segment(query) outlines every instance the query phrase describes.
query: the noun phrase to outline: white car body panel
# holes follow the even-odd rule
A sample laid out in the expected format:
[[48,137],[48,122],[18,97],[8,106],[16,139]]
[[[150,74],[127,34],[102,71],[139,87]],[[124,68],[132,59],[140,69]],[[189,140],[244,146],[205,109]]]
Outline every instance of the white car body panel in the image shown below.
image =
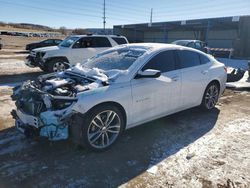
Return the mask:
[[[78,94],[79,100],[72,109],[77,112],[85,113],[96,105],[106,102],[114,102],[120,104],[124,109],[126,113],[127,124],[126,128],[130,128],[140,124],[186,109],[200,105],[206,88],[211,81],[218,81],[220,84],[220,94],[225,90],[226,74],[224,69],[224,65],[218,62],[213,58],[208,56],[202,52],[191,48],[176,46],[178,45],[156,44],[131,44],[130,46],[141,46],[152,47],[142,59],[139,59],[129,68],[128,73],[121,76],[113,83],[108,86],[99,88]],[[212,61],[209,63],[194,67],[176,70],[164,73],[163,72],[159,78],[148,78],[134,79],[134,77],[143,65],[153,56],[161,51],[168,50],[179,50],[184,49],[197,52],[207,56]]]
[[69,61],[72,65],[74,65],[78,63],[80,63],[84,61],[85,61],[90,58],[96,54],[101,53],[103,51],[109,49],[107,48],[73,48],[69,51],[69,55],[67,56]]
[[124,39],[128,42],[126,38],[122,36],[108,35],[77,35],[75,36],[80,38],[77,41],[85,37],[104,37],[108,39],[111,45],[111,47],[99,47],[79,48],[73,48],[74,45],[76,41],[69,47],[56,46],[44,47],[35,49],[30,52],[31,57],[35,57],[37,52],[45,52],[45,56],[44,54],[43,59],[44,60],[55,57],[64,57],[68,59],[69,63],[69,64],[74,65],[78,63],[81,63],[86,60],[93,56],[110,48],[119,45],[111,38],[114,37],[120,37]]
[[[105,130],[108,121],[112,122],[115,117],[108,114],[104,124],[102,114],[112,111],[108,109],[115,109],[117,118],[112,127],[118,127],[118,123],[122,119],[123,127],[119,126],[119,132],[123,128],[127,129],[176,112],[200,105],[207,109],[212,109],[216,103],[218,98],[224,92],[227,75],[224,64],[220,63],[212,57],[200,51],[191,48],[175,45],[151,43],[144,43],[140,44],[132,44],[120,45],[110,49],[90,59],[82,64],[77,64],[62,72],[50,74],[42,75],[35,81],[27,81],[13,89],[12,99],[16,101],[17,110],[11,113],[16,120],[16,125],[19,130],[28,131],[28,127],[36,128],[35,133],[46,137],[50,140],[68,139],[70,128],[75,128],[81,138],[83,132],[79,132],[82,126],[90,126],[94,123],[99,129],[94,134],[98,133],[100,137],[99,131]],[[75,47],[82,46],[91,46],[84,44],[90,41],[79,41]],[[54,50],[61,47],[51,47],[45,54],[56,53]],[[101,122],[99,126],[95,121],[95,117]],[[219,94],[216,85],[220,86]],[[45,53],[38,53],[40,57]],[[206,97],[202,103],[204,93]],[[118,130],[112,130],[110,132],[117,132]],[[73,61],[78,62],[77,57]],[[85,124],[83,118],[87,118]],[[104,145],[104,137],[101,144]],[[209,88],[207,93],[205,88]],[[95,115],[94,120],[91,116]],[[209,84],[213,81],[213,85]]]

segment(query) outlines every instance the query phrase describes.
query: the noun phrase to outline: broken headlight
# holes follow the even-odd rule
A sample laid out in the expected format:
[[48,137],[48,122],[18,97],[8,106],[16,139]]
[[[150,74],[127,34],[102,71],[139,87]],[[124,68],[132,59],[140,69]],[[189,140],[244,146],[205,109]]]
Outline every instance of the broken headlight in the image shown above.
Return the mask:
[[72,101],[60,101],[56,100],[54,101],[53,102],[53,108],[56,109],[60,110],[68,107],[74,102]]
[[52,108],[56,110],[58,110],[66,108],[73,104],[73,103],[77,101],[77,98],[71,97],[55,96],[53,96],[51,101],[52,105]]

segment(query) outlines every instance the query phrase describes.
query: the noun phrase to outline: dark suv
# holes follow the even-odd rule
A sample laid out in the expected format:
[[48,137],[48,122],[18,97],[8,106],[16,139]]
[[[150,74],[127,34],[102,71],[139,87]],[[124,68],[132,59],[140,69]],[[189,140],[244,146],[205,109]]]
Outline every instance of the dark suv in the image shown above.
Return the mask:
[[59,45],[62,41],[61,39],[47,39],[42,41],[31,43],[26,45],[26,50],[29,50],[30,51],[36,48],[51,46],[55,46]]
[[209,49],[206,43],[202,41],[198,40],[178,40],[171,43],[174,44],[183,46],[190,47],[196,49],[197,49],[206,53],[209,53]]

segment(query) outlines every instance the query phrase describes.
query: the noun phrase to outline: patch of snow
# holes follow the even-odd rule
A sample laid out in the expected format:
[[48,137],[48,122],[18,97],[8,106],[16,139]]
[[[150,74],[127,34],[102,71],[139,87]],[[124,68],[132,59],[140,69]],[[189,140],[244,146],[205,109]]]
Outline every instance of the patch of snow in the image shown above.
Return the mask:
[[237,89],[242,88],[250,88],[250,78],[248,72],[249,71],[246,71],[242,79],[236,82],[230,82],[226,83],[226,87],[231,88],[239,88]]
[[[147,170],[155,175],[155,178],[159,184],[163,185],[170,181],[174,182],[174,186],[179,187],[202,187],[204,182],[211,182],[211,188],[219,184],[227,184],[227,180],[238,182],[244,187],[248,187],[245,185],[250,185],[250,157],[249,152],[250,144],[250,118],[242,118],[240,119],[236,119],[230,122],[226,123],[223,122],[223,128],[214,131],[200,138],[186,147],[182,147],[178,152],[173,155],[167,155],[172,151],[166,151],[165,155],[154,153],[151,159],[152,163],[150,164],[157,164]],[[161,152],[165,150],[164,144],[157,144],[155,151]]]
[[13,83],[8,83],[0,84],[0,90],[5,89],[10,89],[14,87],[22,84],[22,82],[15,82]]
[[68,70],[82,75],[83,75],[95,78],[102,81],[107,81],[108,79],[108,78],[105,74],[100,71],[101,70],[97,68],[89,69],[84,67],[80,64],[78,63],[77,65]]
[[147,168],[147,172],[149,172],[151,174],[156,174],[158,170],[158,168],[155,164],[154,166],[151,166],[148,170]]
[[27,67],[24,61],[23,60],[11,59],[0,59],[0,70],[3,69],[10,69],[15,68],[13,69],[20,68],[25,68]]
[[15,55],[11,54],[13,55],[0,55],[0,58],[7,58],[20,57],[25,57],[29,55],[27,54],[13,54]]

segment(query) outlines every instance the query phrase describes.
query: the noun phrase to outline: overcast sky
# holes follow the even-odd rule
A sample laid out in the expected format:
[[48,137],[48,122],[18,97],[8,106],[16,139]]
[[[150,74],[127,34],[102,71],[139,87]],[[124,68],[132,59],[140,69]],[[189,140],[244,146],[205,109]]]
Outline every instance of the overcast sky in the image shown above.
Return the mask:
[[[243,15],[250,15],[250,0],[130,0],[106,0],[106,15],[107,27],[112,28],[113,25],[118,25],[136,23],[142,23],[149,22],[150,18],[150,9],[153,8],[153,22],[165,21],[184,20],[201,18]],[[68,28],[100,28],[104,25],[102,24],[103,10],[103,0],[21,0],[0,0],[0,21],[9,22],[28,23],[41,24],[57,28],[61,26],[65,26]]]

